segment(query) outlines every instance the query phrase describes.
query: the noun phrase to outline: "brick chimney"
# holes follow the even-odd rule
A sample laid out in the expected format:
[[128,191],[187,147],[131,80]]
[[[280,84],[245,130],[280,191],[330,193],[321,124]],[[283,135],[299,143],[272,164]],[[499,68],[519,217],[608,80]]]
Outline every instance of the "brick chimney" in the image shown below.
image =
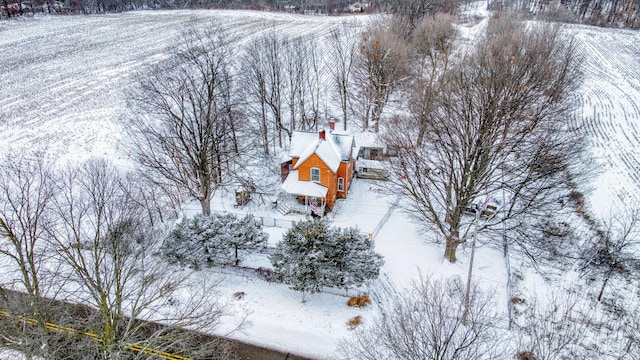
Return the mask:
[[333,131],[335,128],[335,121],[334,119],[330,119],[329,122],[329,126],[331,131]]
[[319,139],[325,140],[326,138],[326,134],[325,130],[321,130],[320,132],[319,130]]

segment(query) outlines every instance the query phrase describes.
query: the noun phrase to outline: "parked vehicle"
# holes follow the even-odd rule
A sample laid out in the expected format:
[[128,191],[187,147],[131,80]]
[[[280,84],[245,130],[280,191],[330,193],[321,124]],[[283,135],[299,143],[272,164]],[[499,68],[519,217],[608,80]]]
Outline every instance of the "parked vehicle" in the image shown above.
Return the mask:
[[475,201],[464,209],[463,213],[467,215],[475,216],[479,213],[480,218],[488,218],[492,217],[499,212],[502,205],[500,201],[491,197],[489,200],[483,203]]

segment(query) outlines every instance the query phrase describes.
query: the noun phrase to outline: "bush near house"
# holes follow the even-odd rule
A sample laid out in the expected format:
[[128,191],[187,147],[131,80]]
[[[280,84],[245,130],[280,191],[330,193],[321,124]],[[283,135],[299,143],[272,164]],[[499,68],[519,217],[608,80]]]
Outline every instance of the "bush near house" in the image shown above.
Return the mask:
[[199,215],[185,219],[177,224],[164,242],[161,250],[163,255],[167,257],[170,262],[192,267],[197,269],[204,265],[209,266],[218,266],[239,265],[242,259],[241,255],[255,251],[266,246],[268,235],[262,231],[262,225],[250,215],[240,218],[232,214],[213,214],[211,215]]

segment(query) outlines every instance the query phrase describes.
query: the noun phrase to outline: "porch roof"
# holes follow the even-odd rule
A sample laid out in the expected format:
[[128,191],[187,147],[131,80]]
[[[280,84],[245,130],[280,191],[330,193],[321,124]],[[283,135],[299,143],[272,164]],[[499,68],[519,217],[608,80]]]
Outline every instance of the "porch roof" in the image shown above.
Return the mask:
[[298,171],[296,170],[290,172],[285,180],[280,187],[286,192],[290,194],[325,198],[328,191],[328,188],[314,182],[308,181],[300,181],[298,175]]

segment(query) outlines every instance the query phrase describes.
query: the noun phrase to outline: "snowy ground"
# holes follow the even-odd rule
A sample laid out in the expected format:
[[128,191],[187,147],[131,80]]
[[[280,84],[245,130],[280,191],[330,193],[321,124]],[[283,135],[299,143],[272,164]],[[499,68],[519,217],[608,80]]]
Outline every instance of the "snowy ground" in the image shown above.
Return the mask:
[[[125,159],[120,119],[126,107],[126,91],[136,72],[167,57],[167,48],[187,24],[216,24],[232,31],[230,36],[241,43],[274,26],[280,33],[325,35],[346,18],[304,16],[244,11],[153,11],[100,16],[41,17],[0,22],[0,150],[14,146],[40,149],[49,157],[78,162],[91,156],[106,156],[116,161]],[[468,249],[460,249],[458,262],[450,265],[442,260],[443,245],[425,243],[426,234],[420,234],[409,216],[395,209],[376,235],[376,250],[386,258],[381,278],[364,290],[374,294],[374,306],[364,309],[347,308],[345,295],[337,291],[309,296],[304,304],[300,294],[282,285],[266,283],[253,277],[207,270],[211,277],[224,279],[220,294],[228,299],[237,317],[227,319],[229,328],[243,315],[247,316],[248,326],[233,337],[254,343],[318,358],[331,358],[339,340],[351,336],[345,322],[357,315],[362,315],[365,322],[374,316],[388,295],[399,292],[421,273],[442,277],[460,276],[465,281],[468,262]],[[640,33],[623,30],[569,26],[585,59],[585,84],[575,97],[580,106],[573,121],[589,135],[602,175],[595,183],[591,206],[603,215],[623,198],[634,198],[640,183],[640,150],[638,146],[640,109]],[[395,199],[385,196],[374,181],[356,180],[348,199],[338,203],[331,217],[336,226],[356,226],[366,233],[373,232],[389,210]],[[495,292],[496,307],[506,313],[507,302],[505,266],[501,251],[490,247],[479,247],[473,277],[484,288]],[[300,217],[282,216],[268,207],[251,204],[241,210],[233,208],[231,194],[220,194],[213,206],[218,211],[248,211],[257,216],[281,219],[283,225]],[[534,274],[524,273],[525,291],[532,296],[547,285]],[[464,40],[472,42],[483,23],[475,21],[461,32]],[[272,245],[280,239],[285,228],[267,228]],[[265,255],[247,260],[253,266],[269,266]],[[247,294],[243,300],[233,300],[233,293],[243,291]]]
[[[374,303],[373,307],[361,309],[347,307],[348,294],[343,291],[334,289],[322,294],[306,295],[306,300],[303,304],[301,293],[291,290],[285,285],[267,283],[251,275],[235,275],[223,270],[212,269],[207,270],[214,279],[222,279],[220,289],[223,298],[229,299],[237,317],[229,322],[230,327],[245,313],[249,322],[245,330],[232,334],[234,338],[277,349],[317,358],[333,358],[333,353],[339,341],[352,335],[346,324],[348,320],[360,314],[365,322],[384,307],[385,302],[392,296],[400,292],[421,274],[439,277],[459,277],[465,282],[468,269],[467,252],[462,248],[459,254],[461,261],[452,265],[442,259],[443,246],[425,243],[423,236],[416,231],[417,227],[409,215],[395,208],[375,238],[377,252],[384,256],[385,264],[380,278],[367,286],[351,291],[351,295],[361,291],[371,293]],[[377,181],[357,179],[353,182],[348,198],[340,203],[330,215],[334,226],[347,227],[357,227],[366,233],[372,232],[392,206],[395,198],[382,194]],[[476,253],[474,269],[474,280],[487,290],[495,293],[496,307],[506,314],[506,272],[501,251],[487,247],[480,247]],[[237,209],[233,208],[234,198],[230,194],[216,197],[215,211],[240,212],[246,210],[254,215],[281,218],[290,218],[268,210],[266,206]],[[271,267],[266,254],[258,254],[245,261],[243,265]],[[282,228],[265,228],[271,237],[270,242],[275,244],[286,230]],[[243,300],[231,300],[237,291],[246,292]],[[197,210],[197,203],[188,208]]]
[[570,33],[574,35],[577,41],[577,48],[584,59],[585,72],[584,84],[575,98],[579,105],[574,120],[589,138],[594,153],[598,162],[596,166],[600,175],[593,187],[592,206],[595,213],[604,216],[621,207],[632,206],[637,207],[638,193],[640,183],[640,32],[625,30],[600,28],[576,25],[570,27]]

